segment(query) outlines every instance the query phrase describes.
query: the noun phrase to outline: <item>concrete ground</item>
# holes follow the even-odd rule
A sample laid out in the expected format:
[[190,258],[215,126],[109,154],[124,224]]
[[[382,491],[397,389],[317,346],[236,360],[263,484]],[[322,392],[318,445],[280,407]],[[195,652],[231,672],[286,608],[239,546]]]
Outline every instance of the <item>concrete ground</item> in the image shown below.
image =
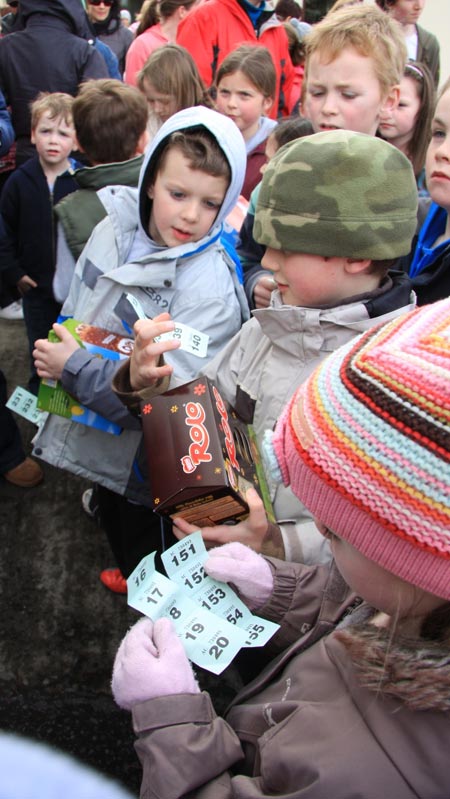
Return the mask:
[[[138,614],[127,606],[126,597],[113,594],[103,587],[98,578],[100,569],[114,565],[104,533],[83,512],[80,501],[82,491],[89,485],[75,476],[42,463],[46,480],[33,490],[16,488],[0,478],[0,729],[16,732],[72,754],[81,761],[116,779],[138,796],[141,772],[133,746],[134,738],[128,713],[118,709],[111,696],[109,686],[114,655],[123,636]],[[24,322],[0,320],[0,365],[7,378],[9,393],[18,385],[27,386],[28,360]],[[201,686],[210,689],[218,712],[222,711],[236,689],[233,672],[228,676],[200,675]],[[36,427],[16,415],[27,453]]]

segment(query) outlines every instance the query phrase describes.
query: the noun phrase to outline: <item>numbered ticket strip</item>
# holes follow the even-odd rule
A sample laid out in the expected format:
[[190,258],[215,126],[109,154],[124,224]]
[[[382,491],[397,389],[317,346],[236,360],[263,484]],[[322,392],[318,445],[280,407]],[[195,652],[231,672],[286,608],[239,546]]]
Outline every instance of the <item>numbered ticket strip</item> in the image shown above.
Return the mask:
[[43,425],[49,414],[37,408],[37,397],[22,387],[17,386],[6,403],[6,407],[39,427]]
[[162,558],[168,577],[158,572],[155,567],[155,552],[143,559],[127,580],[128,590],[128,604],[153,620],[163,616],[170,618],[190,660],[199,666],[215,674],[220,674],[231,662],[242,647],[263,646],[279,628],[277,624],[253,615],[227,584],[211,579],[202,566],[208,555],[200,532],[195,532],[162,553]]
[[[174,330],[160,335],[153,340],[157,342],[175,339],[180,341],[180,349],[201,358],[205,358],[207,356],[209,336],[185,324],[176,321]],[[125,297],[133,308],[139,319],[146,319],[147,317],[143,310],[142,306],[135,296],[126,292]],[[132,333],[130,328],[123,319],[122,322],[129,333]]]

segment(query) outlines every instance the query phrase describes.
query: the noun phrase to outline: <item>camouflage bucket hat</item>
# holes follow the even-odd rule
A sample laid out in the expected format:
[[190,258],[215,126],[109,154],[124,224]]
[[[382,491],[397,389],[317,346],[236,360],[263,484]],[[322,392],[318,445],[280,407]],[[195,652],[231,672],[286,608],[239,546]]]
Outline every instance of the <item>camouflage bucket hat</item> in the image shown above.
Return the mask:
[[399,150],[385,141],[365,134],[338,130],[316,134],[299,139],[282,147],[267,166],[262,182],[255,215],[254,232],[255,241],[272,248],[331,257],[338,256],[381,260],[395,258],[409,253],[417,222],[417,189],[411,163]]

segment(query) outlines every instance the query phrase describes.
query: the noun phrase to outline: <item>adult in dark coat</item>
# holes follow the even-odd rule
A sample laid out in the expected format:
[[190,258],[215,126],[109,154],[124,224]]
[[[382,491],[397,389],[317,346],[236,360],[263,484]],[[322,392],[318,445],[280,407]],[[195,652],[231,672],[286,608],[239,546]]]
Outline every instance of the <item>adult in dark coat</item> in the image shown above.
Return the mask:
[[108,78],[108,71],[104,60],[94,47],[94,39],[87,17],[80,0],[21,0],[19,12],[23,29],[0,39],[0,85],[11,108],[13,125],[16,133],[17,145],[17,166],[35,153],[30,141],[30,114],[29,105],[40,91],[52,91],[67,92],[75,97],[80,83],[91,78]]

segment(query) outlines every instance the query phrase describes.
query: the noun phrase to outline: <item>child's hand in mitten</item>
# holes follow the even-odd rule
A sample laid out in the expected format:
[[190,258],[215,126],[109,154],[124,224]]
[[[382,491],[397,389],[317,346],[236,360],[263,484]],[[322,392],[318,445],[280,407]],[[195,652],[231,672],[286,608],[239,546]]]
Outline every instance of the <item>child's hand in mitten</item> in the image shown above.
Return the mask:
[[209,576],[220,581],[231,583],[235,586],[240,596],[250,609],[255,609],[262,606],[269,598],[273,590],[274,581],[272,571],[267,560],[248,547],[238,542],[233,542],[210,550],[208,559],[204,562],[204,568]]
[[129,710],[136,704],[156,697],[182,693],[196,693],[200,691],[187,656],[170,620],[166,618],[160,618],[154,624],[149,618],[142,618],[130,629],[122,641],[115,658],[111,687],[115,701],[120,707]]

